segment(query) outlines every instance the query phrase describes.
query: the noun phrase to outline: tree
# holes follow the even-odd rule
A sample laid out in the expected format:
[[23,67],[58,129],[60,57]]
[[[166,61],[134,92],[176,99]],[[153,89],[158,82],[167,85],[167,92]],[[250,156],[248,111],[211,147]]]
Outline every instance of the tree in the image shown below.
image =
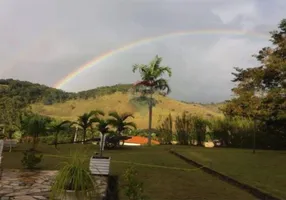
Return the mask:
[[56,149],[57,149],[58,139],[58,133],[59,135],[60,131],[62,131],[67,129],[67,124],[68,126],[72,125],[72,122],[71,122],[67,120],[65,121],[61,121],[63,122],[58,121],[54,121],[50,124],[49,131],[54,133],[54,144]]
[[153,96],[154,92],[158,92],[161,94],[165,95],[170,93],[170,88],[166,79],[162,78],[165,73],[167,73],[170,78],[172,74],[171,72],[171,68],[167,66],[160,66],[161,62],[162,62],[162,58],[157,55],[156,55],[154,59],[148,64],[150,65],[140,64],[135,64],[133,67],[133,72],[134,72],[138,70],[140,74],[142,80],[134,84],[135,87],[142,86],[144,87],[141,91],[143,95],[149,95],[149,100],[148,104],[149,110],[149,120],[148,127],[149,131],[148,138],[148,143],[149,147],[151,144],[151,140],[152,118]]
[[279,29],[271,32],[271,41],[274,47],[266,47],[261,49],[255,57],[260,62],[260,66],[246,69],[239,68],[235,68],[236,72],[232,74],[236,77],[232,81],[238,84],[232,90],[236,97],[227,102],[227,103],[223,110],[226,115],[231,117],[236,116],[249,117],[255,121],[255,123],[259,123],[260,129],[266,131],[268,135],[276,140],[275,145],[271,144],[273,148],[286,148],[286,70],[286,19],[283,19],[280,23],[278,28]]
[[[2,129],[2,137],[9,138],[7,139],[12,139],[14,133],[18,130],[20,130],[22,117],[29,112],[29,108],[26,103],[25,100],[18,96],[10,97],[4,96],[0,98],[0,122]],[[12,149],[12,145],[10,145],[10,151],[9,149],[10,153]]]
[[106,134],[110,132],[110,129],[109,124],[110,126],[109,120],[106,120],[97,118],[96,121],[97,122],[96,127],[98,131],[102,134],[100,147],[100,157],[102,157],[103,148],[104,144],[104,138]]
[[40,134],[46,134],[48,131],[47,126],[48,128],[48,124],[51,122],[51,118],[43,116],[36,114],[31,114],[27,116],[21,121],[21,128],[24,133],[24,135],[28,135],[33,137],[33,143],[32,150],[36,150],[36,147],[39,141],[38,138]]
[[85,143],[87,130],[90,128],[92,128],[92,124],[98,121],[98,115],[102,115],[103,117],[104,113],[102,111],[98,110],[93,110],[95,111],[90,111],[89,113],[85,113],[82,115],[78,117],[77,121],[72,123],[72,125],[75,124],[79,126],[83,131],[83,139],[82,143],[84,144]]
[[125,113],[121,114],[121,115],[116,112],[109,112],[109,116],[111,117],[113,117],[108,120],[111,125],[115,128],[116,128],[116,132],[120,135],[126,130],[133,129],[131,128],[135,129],[137,128],[136,124],[133,122],[127,122],[125,121],[129,119],[127,118],[134,118],[134,116],[130,113]]

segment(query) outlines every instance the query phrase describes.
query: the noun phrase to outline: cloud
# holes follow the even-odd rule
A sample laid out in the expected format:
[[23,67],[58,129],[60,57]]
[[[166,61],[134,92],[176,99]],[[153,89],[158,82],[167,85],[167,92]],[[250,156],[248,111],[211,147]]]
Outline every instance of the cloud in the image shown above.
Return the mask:
[[[86,0],[81,1],[55,0],[46,1],[28,0],[21,2],[14,0],[0,2],[0,25],[2,30],[0,34],[0,79],[9,77],[43,83],[51,86],[68,74],[96,57],[135,41],[150,37],[187,30],[218,29],[226,29],[261,32],[265,34],[274,29],[285,14],[286,3],[282,0],[275,0],[275,4],[267,1],[243,0],[232,2],[225,0],[119,0],[102,1]],[[62,88],[71,91],[76,91],[106,85],[136,81],[140,77],[131,72],[131,66],[136,63],[147,63],[157,54],[163,57],[163,63],[173,68],[173,75],[170,81],[172,89],[172,97],[188,101],[220,101],[230,97],[231,81],[231,73],[234,66],[245,67],[252,66],[256,64],[251,55],[255,53],[262,47],[268,44],[267,39],[256,38],[247,34],[240,36],[221,34],[202,34],[171,37],[160,40],[155,40],[115,54],[107,59],[82,73]]]

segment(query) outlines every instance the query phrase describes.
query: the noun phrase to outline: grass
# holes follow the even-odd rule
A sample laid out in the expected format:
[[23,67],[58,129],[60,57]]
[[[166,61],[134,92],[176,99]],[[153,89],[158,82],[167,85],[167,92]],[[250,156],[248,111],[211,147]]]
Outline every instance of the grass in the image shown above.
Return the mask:
[[175,151],[187,157],[204,165],[231,177],[235,178],[235,179],[248,184],[266,192],[274,195],[281,198],[286,199],[286,175],[285,171],[286,167],[286,151],[274,151],[258,150],[256,154],[252,154],[252,150],[243,149],[217,148],[210,149],[197,147],[184,146],[175,146]]
[[[166,149],[169,146],[155,146],[153,147],[126,147],[116,150],[109,150],[104,152],[104,155],[112,156],[111,173],[119,176],[120,199],[124,200],[123,190],[124,182],[122,178],[123,173],[131,163],[137,163],[136,167],[139,173],[137,178],[142,181],[143,180],[145,192],[149,197],[151,199],[162,200],[181,199],[179,200],[200,199],[206,199],[219,200],[230,199],[241,200],[256,199],[249,194],[230,185],[197,169],[192,167],[168,152]],[[99,148],[92,145],[71,144],[67,145],[59,145],[59,153],[51,146],[41,144],[38,149],[40,151],[44,154],[43,160],[39,167],[48,170],[57,169],[58,163],[67,159],[63,157],[69,156],[71,151],[75,149],[81,150],[88,149],[87,157]],[[4,152],[3,168],[21,168],[22,151],[30,147],[28,145],[21,144],[11,152]]]
[[[78,116],[95,109],[100,109],[106,112],[113,111],[115,107],[117,112],[129,112],[133,113],[135,117],[134,121],[140,129],[142,128],[146,128],[148,124],[148,110],[147,106],[139,107],[129,102],[131,98],[130,94],[125,94],[119,92],[109,95],[101,96],[94,99],[83,100],[83,99],[78,100],[74,100],[68,101],[64,103],[59,103],[52,105],[35,104],[31,106],[35,112],[52,117],[59,118],[66,120],[75,120]],[[174,100],[167,97],[160,96],[156,96],[156,99],[159,103],[154,107],[153,114],[153,127],[157,127],[159,120],[167,116],[171,113],[174,117],[181,114],[184,111],[198,115],[207,116],[207,117],[214,116],[221,116],[221,114],[214,111],[214,110],[198,104],[189,104]]]

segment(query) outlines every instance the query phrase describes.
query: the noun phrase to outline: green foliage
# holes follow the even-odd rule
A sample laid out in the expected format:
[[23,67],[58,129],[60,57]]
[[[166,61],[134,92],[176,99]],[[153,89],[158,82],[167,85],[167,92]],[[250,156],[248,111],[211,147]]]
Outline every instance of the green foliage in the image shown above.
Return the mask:
[[118,134],[122,134],[124,131],[132,129],[136,129],[136,124],[132,122],[127,122],[125,121],[129,119],[127,118],[134,118],[134,116],[130,113],[124,113],[120,115],[115,111],[111,112],[109,112],[110,119],[109,117],[108,122],[108,123],[113,126]]
[[222,110],[226,115],[231,117],[236,116],[246,117],[258,121],[261,130],[265,130],[271,139],[282,142],[274,146],[278,149],[286,148],[286,80],[286,36],[286,21],[284,18],[279,25],[278,30],[271,32],[271,40],[273,44],[273,47],[266,47],[260,50],[257,55],[253,55],[262,64],[258,67],[244,69],[235,67],[236,73],[232,73],[235,77],[233,81],[237,86],[232,90],[236,96],[232,100],[228,101],[226,105]]
[[87,130],[92,128],[93,123],[99,122],[97,121],[99,120],[98,115],[104,116],[103,115],[105,114],[102,111],[98,110],[93,110],[95,111],[91,111],[88,113],[84,113],[83,115],[79,116],[77,121],[72,123],[71,125],[75,124],[76,125],[80,127],[83,131],[83,142],[85,143],[86,138]]
[[96,186],[88,168],[87,162],[90,161],[84,156],[86,152],[75,151],[70,160],[62,163],[62,166],[58,173],[52,186],[52,190],[51,197],[53,198],[58,197],[64,198],[66,194],[66,190],[74,190],[75,194],[78,199],[91,199],[92,195],[94,195],[96,191]]
[[206,131],[207,133],[207,128],[209,124],[209,122],[201,117],[196,116],[192,116],[191,118],[192,122],[192,131],[196,138],[197,144],[198,145],[203,145],[204,140],[205,142]]
[[36,114],[31,113],[23,118],[21,122],[21,127],[22,131],[24,134],[24,136],[32,136],[33,138],[33,145],[32,149],[36,150],[36,145],[37,145],[39,141],[38,137],[41,135],[46,135],[48,131],[47,126],[48,128],[48,124],[53,120],[51,118],[44,116],[43,116]]
[[160,133],[158,135],[158,139],[161,145],[162,144],[171,144],[173,137],[173,120],[171,114],[169,114],[169,115],[161,124],[158,128],[157,128]]
[[53,120],[49,125],[49,132],[55,133],[54,134],[54,140],[53,142],[55,146],[55,148],[57,148],[58,140],[58,135],[61,131],[65,131],[69,129],[72,124],[72,122],[68,121],[59,121]]
[[184,113],[183,111],[182,116],[177,116],[175,122],[175,126],[177,138],[178,143],[182,145],[187,145],[189,144],[191,139],[192,125],[192,120],[191,115],[188,115],[185,111]]
[[181,116],[177,116],[175,122],[175,126],[178,143],[182,145],[186,145],[191,144],[196,141],[198,145],[202,145],[205,140],[205,137],[208,129],[210,125],[209,121],[201,117],[197,116],[192,116],[191,114],[187,114],[187,112],[183,112]]
[[98,88],[85,91],[78,92],[77,94],[77,98],[84,99],[92,98],[96,98],[97,96],[101,96],[116,93],[114,92],[118,92],[127,93],[129,91],[132,86],[131,84],[117,84],[113,86],[108,86],[98,87]]
[[83,91],[76,93],[67,92],[57,89],[48,87],[44,85],[37,84],[26,81],[22,81],[10,79],[0,79],[0,99],[4,97],[15,98],[15,97],[20,98],[22,103],[26,105],[38,102],[42,102],[46,105],[51,105],[55,103],[60,103],[64,102],[68,100],[77,99],[82,99],[95,98],[99,96],[110,94],[117,92],[127,93],[132,85],[130,84],[119,84],[112,86],[107,86],[96,88],[91,90]]
[[143,187],[143,182],[141,182],[136,178],[138,173],[134,166],[129,166],[126,170],[123,176],[126,183],[125,187],[123,188],[125,189],[124,192],[126,197],[130,200],[142,200],[146,199],[146,198],[143,193],[144,192]]
[[3,129],[3,133],[7,138],[11,139],[13,136],[14,132],[20,130],[21,122],[22,117],[29,113],[29,109],[27,107],[26,109],[27,105],[19,96],[10,97],[2,96],[4,97],[0,97],[0,125],[1,123]]
[[23,166],[28,169],[34,169],[36,165],[40,163],[42,159],[43,155],[36,156],[36,152],[32,149],[28,150],[27,150],[23,152],[24,156],[22,160],[21,161]]
[[44,101],[44,103],[50,104],[58,102],[63,102],[66,100],[71,98],[71,97],[75,95],[72,93],[68,93],[63,91],[48,87],[44,85],[36,84],[29,82],[10,79],[1,79],[0,81],[0,85],[5,86],[6,86],[6,90],[2,91],[0,98],[4,96],[12,98],[18,95],[21,99],[25,100],[23,102],[30,104],[35,102]]

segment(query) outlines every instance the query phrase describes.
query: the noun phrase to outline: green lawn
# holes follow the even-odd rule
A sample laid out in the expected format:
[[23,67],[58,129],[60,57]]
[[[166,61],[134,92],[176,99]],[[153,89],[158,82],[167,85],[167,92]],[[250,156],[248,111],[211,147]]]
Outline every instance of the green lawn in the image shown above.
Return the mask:
[[[123,187],[124,183],[121,176],[125,170],[130,165],[126,162],[142,163],[147,165],[136,165],[136,167],[139,172],[138,178],[144,182],[144,189],[150,200],[172,200],[176,199],[180,200],[199,199],[223,200],[225,199],[242,200],[255,199],[253,196],[203,172],[187,164],[168,152],[164,146],[159,146],[155,147],[127,147],[117,150],[113,150],[105,151],[104,155],[110,155],[112,158],[111,173],[115,175],[119,175],[119,188]],[[91,145],[72,144],[68,145],[59,145],[60,152],[57,152],[52,146],[40,145],[38,149],[44,154],[43,160],[40,166],[43,169],[57,169],[57,165],[66,158],[56,157],[59,156],[68,156],[70,152],[76,149],[81,150],[88,149],[87,156],[91,155],[98,147]],[[4,152],[3,168],[21,168],[22,151],[28,147],[24,145],[20,145],[10,153],[8,152]],[[121,189],[120,194],[120,200],[126,199]],[[161,166],[166,168],[159,167]]]
[[175,146],[174,149],[177,152],[191,159],[209,167],[213,168],[213,169],[231,177],[235,178],[235,179],[253,186],[257,188],[281,198],[286,199],[286,151],[270,151],[258,150],[256,154],[252,154],[252,150],[243,149],[215,148],[212,149],[196,147],[184,146]]

